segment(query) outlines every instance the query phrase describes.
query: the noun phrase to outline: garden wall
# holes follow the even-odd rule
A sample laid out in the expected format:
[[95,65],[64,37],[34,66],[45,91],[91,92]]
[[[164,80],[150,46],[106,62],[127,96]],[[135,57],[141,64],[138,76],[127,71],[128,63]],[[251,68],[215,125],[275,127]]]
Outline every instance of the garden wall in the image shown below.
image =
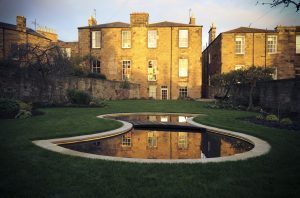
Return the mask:
[[[287,112],[300,114],[300,79],[285,79],[283,80],[269,81],[263,82],[259,82],[255,88],[253,100],[255,105],[270,110],[274,111],[278,111],[278,107],[281,112]],[[236,102],[239,104],[247,105],[248,103],[249,92],[250,88],[246,83],[245,85],[241,85],[237,86]],[[215,95],[221,96],[225,93],[223,88],[209,87],[209,98],[214,98]]]
[[0,97],[6,97],[20,99],[26,101],[38,102],[55,103],[65,103],[69,101],[66,95],[68,89],[74,89],[74,88],[86,91],[90,93],[94,97],[100,99],[110,100],[125,99],[136,99],[140,98],[140,86],[137,84],[130,84],[130,89],[122,89],[121,86],[123,82],[111,81],[99,79],[91,78],[86,78],[72,77],[74,76],[52,79],[51,79],[46,87],[41,91],[41,87],[39,86],[39,82],[34,81],[29,78],[24,77],[20,78],[12,76],[8,76],[0,79]]

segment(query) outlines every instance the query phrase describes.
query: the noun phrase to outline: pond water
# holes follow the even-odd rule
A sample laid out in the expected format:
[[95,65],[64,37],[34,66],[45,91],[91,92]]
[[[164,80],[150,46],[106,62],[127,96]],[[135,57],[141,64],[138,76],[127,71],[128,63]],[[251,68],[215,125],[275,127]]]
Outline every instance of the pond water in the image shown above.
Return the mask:
[[116,119],[131,122],[134,126],[134,128],[128,132],[120,135],[116,135],[111,137],[95,139],[88,141],[73,143],[60,144],[60,146],[70,149],[82,152],[95,154],[99,155],[129,158],[156,159],[195,159],[221,157],[228,156],[248,151],[254,148],[252,144],[242,139],[212,132],[202,128],[196,128],[186,122],[189,115],[128,115],[126,116],[118,116],[108,117],[111,119]]

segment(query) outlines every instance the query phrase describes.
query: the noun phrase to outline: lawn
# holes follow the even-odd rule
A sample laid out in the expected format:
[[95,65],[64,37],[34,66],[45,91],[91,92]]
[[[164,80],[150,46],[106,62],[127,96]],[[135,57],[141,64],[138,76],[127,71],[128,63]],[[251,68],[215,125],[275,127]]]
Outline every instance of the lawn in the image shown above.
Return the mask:
[[[89,197],[206,197],[223,197],[300,197],[300,132],[290,131],[264,127],[239,120],[239,118],[256,114],[250,112],[209,109],[205,103],[190,101],[133,101],[113,101],[107,102],[107,106],[103,108],[45,108],[40,110],[46,114],[22,120],[0,120],[1,134],[0,197]],[[119,122],[97,119],[97,115],[116,112],[145,112],[143,111],[203,113],[208,116],[197,117],[196,121],[205,124],[233,130],[253,135],[269,142],[272,148],[269,154],[244,161],[202,164],[140,164],[95,160],[69,156],[45,150],[32,144],[31,140],[75,136],[81,134],[89,134],[119,127]]]

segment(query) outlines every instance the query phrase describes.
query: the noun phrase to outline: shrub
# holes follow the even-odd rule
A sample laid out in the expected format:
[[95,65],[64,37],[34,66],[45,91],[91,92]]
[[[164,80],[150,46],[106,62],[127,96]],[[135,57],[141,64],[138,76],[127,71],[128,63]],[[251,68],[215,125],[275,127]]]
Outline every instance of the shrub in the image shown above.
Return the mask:
[[264,120],[265,119],[263,115],[260,114],[256,116],[256,119],[259,120]]
[[284,118],[280,120],[280,124],[287,126],[293,125],[293,123],[291,119],[289,118]]
[[130,83],[126,80],[124,81],[120,84],[120,88],[125,89],[130,89]]
[[87,77],[93,78],[106,79],[106,76],[104,74],[98,73],[89,73],[88,72]]
[[92,107],[104,107],[105,105],[105,103],[101,100],[94,98],[93,98],[91,102],[88,104]]
[[272,121],[276,122],[279,121],[278,117],[276,115],[272,114],[268,115],[266,117],[267,122],[268,121]]
[[32,115],[30,111],[22,110],[18,111],[20,112],[14,117],[16,118],[23,119],[30,118]]
[[1,98],[0,101],[0,118],[14,118],[18,113],[20,108],[18,103],[14,100]]
[[70,102],[74,104],[87,105],[91,102],[91,98],[90,94],[81,90],[76,89],[72,89],[67,91],[68,99],[69,97]]
[[17,101],[19,105],[21,111],[22,110],[29,111],[29,113],[32,109],[32,104],[23,102],[21,101]]

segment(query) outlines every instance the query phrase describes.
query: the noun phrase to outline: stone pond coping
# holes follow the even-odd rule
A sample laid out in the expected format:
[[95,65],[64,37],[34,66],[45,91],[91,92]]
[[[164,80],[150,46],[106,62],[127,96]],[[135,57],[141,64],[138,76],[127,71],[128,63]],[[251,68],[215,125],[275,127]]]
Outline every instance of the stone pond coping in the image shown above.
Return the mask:
[[243,153],[237,154],[230,156],[210,158],[198,159],[145,159],[129,158],[106,156],[93,154],[76,151],[59,146],[58,144],[85,141],[96,139],[100,139],[121,134],[127,132],[133,128],[132,124],[128,122],[117,120],[123,124],[123,126],[117,129],[99,133],[90,135],[85,135],[73,137],[63,138],[50,139],[46,140],[39,140],[33,141],[34,144],[45,149],[73,156],[77,156],[92,159],[97,159],[115,161],[125,162],[142,163],[184,163],[188,164],[197,163],[222,162],[231,161],[245,160],[251,158],[260,156],[266,154],[270,151],[271,147],[267,142],[253,136],[228,130],[222,129],[201,124],[197,123],[193,121],[194,117],[202,114],[168,113],[164,113],[146,112],[140,113],[124,113],[106,114],[97,116],[98,118],[109,119],[104,117],[106,116],[134,115],[133,114],[145,115],[149,114],[154,115],[177,115],[194,116],[192,117],[187,119],[187,122],[192,125],[208,129],[216,133],[223,134],[240,138],[253,144],[255,147],[251,150]]

